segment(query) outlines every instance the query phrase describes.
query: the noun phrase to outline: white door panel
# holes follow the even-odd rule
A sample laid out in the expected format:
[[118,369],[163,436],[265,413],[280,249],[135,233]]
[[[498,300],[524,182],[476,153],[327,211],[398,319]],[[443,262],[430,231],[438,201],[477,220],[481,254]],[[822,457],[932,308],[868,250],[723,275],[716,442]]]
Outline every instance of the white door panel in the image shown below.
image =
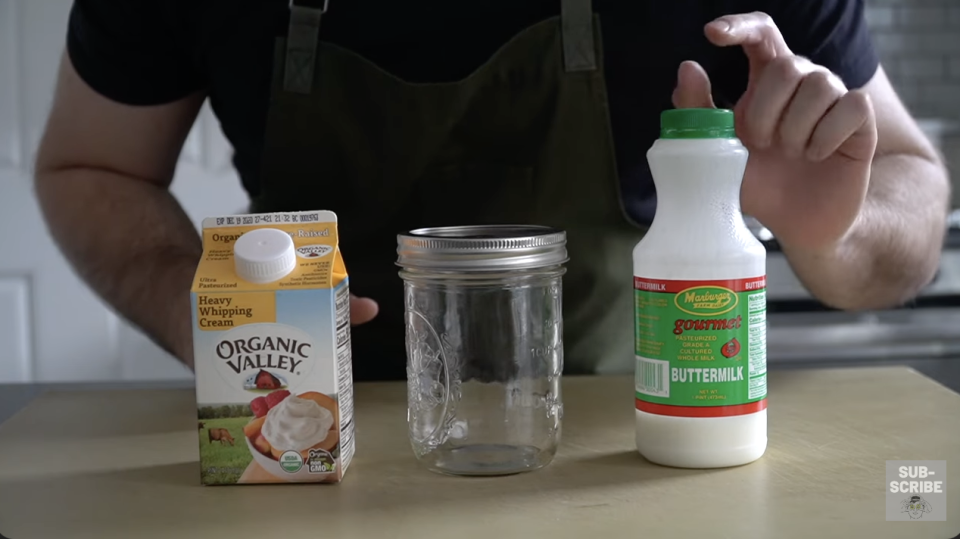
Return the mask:
[[[30,371],[34,379],[46,381],[61,380],[110,379],[119,367],[115,349],[115,323],[112,317],[69,268],[48,236],[32,191],[29,173],[19,170],[0,170],[0,276],[23,283],[27,305],[18,324],[28,331]],[[8,356],[6,350],[0,348],[0,377],[7,379],[20,378],[22,370],[18,365],[19,361]]]
[[18,18],[13,0],[0,0],[0,170],[19,167],[22,159],[21,136],[21,124],[19,112],[19,85],[15,83],[19,76]]
[[65,0],[12,0],[18,10],[19,22],[18,50],[21,83],[20,96],[20,103],[23,114],[23,144],[26,150],[27,164],[32,163],[33,153],[42,134],[50,102],[53,96],[58,66],[62,56],[71,1]]
[[[192,377],[190,372],[111,312],[73,273],[46,232],[31,186],[31,163],[49,111],[58,64],[63,48],[71,0],[0,0],[0,381],[144,380]],[[248,201],[230,164],[231,149],[209,107],[205,106],[189,138],[172,189],[197,227],[204,216],[242,210]]]
[[31,357],[31,332],[30,321],[32,317],[29,299],[30,295],[30,280],[27,276],[7,275],[0,275],[0,357],[4,358],[6,368],[0,370],[0,383],[21,382],[29,381],[33,377]]

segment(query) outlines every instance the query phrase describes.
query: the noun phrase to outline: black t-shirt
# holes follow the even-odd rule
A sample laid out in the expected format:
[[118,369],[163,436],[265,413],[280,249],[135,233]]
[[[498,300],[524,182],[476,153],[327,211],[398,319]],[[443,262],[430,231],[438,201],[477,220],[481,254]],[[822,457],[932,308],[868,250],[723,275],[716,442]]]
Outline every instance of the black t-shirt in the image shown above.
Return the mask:
[[[205,88],[223,131],[235,149],[234,162],[246,190],[253,196],[258,192],[259,164],[267,111],[274,39],[286,32],[289,0],[144,0],[128,2],[109,0],[75,0],[68,27],[67,50],[81,77],[97,91],[111,99],[131,105],[161,104]],[[640,223],[650,223],[655,207],[655,191],[644,154],[659,134],[659,112],[670,107],[678,66],[684,60],[698,60],[710,74],[717,105],[731,107],[744,91],[747,79],[747,61],[740,47],[718,48],[707,41],[702,26],[720,15],[761,11],[772,15],[792,51],[836,72],[851,89],[866,84],[879,66],[863,15],[864,0],[593,0],[594,10],[600,15],[608,93],[617,160],[627,211]],[[530,25],[559,13],[560,0],[501,0],[463,4],[446,0],[403,2],[381,0],[332,0],[321,24],[321,38],[353,50],[401,78],[424,83],[457,80],[472,72],[514,35]]]

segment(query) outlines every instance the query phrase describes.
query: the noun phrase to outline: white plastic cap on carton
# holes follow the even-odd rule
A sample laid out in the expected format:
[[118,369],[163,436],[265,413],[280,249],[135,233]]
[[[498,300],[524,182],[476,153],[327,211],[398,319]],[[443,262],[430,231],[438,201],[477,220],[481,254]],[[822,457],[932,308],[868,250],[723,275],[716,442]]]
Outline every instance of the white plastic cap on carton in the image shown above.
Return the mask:
[[289,234],[278,229],[265,228],[248,231],[236,240],[234,247],[235,270],[239,277],[251,283],[262,284],[276,281],[284,277],[294,270],[296,266],[296,255],[294,243]]

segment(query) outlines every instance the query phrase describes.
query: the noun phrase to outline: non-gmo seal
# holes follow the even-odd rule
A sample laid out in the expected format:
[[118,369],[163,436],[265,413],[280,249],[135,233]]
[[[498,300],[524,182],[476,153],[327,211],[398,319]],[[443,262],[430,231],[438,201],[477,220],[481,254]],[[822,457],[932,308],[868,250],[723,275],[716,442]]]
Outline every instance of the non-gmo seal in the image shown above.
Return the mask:
[[320,449],[312,449],[309,451],[308,468],[308,472],[312,474],[324,474],[336,472],[336,461],[332,454],[327,451]]

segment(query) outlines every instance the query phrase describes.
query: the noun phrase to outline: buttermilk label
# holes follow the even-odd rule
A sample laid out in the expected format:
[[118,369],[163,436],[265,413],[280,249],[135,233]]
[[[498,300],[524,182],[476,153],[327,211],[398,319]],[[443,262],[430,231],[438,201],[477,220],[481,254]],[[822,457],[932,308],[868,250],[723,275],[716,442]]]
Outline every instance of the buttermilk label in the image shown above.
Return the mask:
[[715,417],[748,414],[764,409],[766,404],[766,283],[765,275],[746,279],[701,281],[657,280],[634,277],[635,301],[636,406],[641,411],[662,415],[694,417]]

